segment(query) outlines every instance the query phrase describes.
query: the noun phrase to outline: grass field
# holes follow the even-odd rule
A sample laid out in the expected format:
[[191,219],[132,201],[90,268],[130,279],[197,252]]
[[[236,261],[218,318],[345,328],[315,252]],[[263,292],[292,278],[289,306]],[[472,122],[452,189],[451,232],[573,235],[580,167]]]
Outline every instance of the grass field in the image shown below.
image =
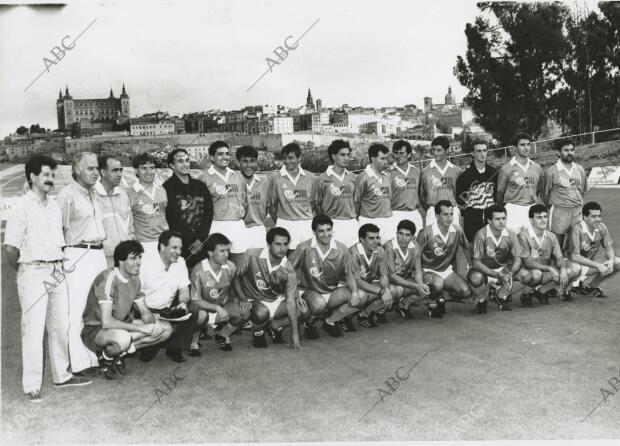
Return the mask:
[[[610,299],[579,298],[568,304],[555,299],[547,307],[523,308],[515,302],[514,311],[499,313],[493,305],[484,317],[471,314],[468,305],[448,303],[448,315],[440,320],[426,318],[421,307],[416,321],[404,321],[391,313],[389,324],[334,339],[324,335],[317,341],[305,341],[300,352],[271,344],[267,350],[254,350],[248,332],[234,338],[234,352],[221,352],[212,341],[203,346],[203,355],[178,367],[161,353],[153,362],[146,365],[133,358],[128,361],[129,375],[121,382],[98,379],[88,387],[55,390],[47,370],[42,391],[43,403],[35,406],[24,399],[21,388],[20,317],[14,274],[2,261],[2,439],[8,443],[135,443],[277,441],[564,439],[607,439],[620,437],[620,396],[608,382],[620,374],[620,275],[613,276],[602,284]],[[586,199],[600,202],[613,237],[620,241],[620,210],[615,201],[619,189],[595,189]],[[604,401],[601,388],[609,390]]]

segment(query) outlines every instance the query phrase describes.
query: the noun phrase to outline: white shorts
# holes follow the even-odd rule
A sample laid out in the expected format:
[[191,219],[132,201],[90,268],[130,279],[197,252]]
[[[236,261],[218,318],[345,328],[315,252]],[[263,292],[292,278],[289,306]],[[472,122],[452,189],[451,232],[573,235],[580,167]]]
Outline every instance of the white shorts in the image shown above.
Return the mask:
[[213,220],[210,231],[210,235],[214,233],[220,233],[226,236],[232,243],[231,253],[239,254],[245,252],[241,239],[243,238],[246,231],[246,226],[242,220],[229,221],[225,220],[223,221]]
[[392,222],[393,226],[392,234],[395,236],[397,229],[398,224],[403,220],[410,220],[415,224],[416,228],[415,237],[424,227],[424,225],[422,217],[419,211],[417,209],[412,211],[403,211],[393,210]]
[[454,272],[452,267],[451,265],[443,271],[437,271],[430,269],[426,268],[422,268],[425,273],[428,272],[436,274],[444,280],[446,279]]
[[277,297],[275,301],[271,302],[264,301],[260,301],[260,303],[264,305],[268,310],[270,315],[269,320],[273,320],[277,310],[281,303],[285,301],[285,297],[281,295]]
[[333,238],[338,241],[342,242],[348,248],[356,244],[359,240],[358,234],[359,228],[359,223],[357,219],[353,219],[343,220],[333,219]]
[[359,226],[369,223],[373,224],[379,227],[380,231],[380,237],[382,243],[394,237],[394,233],[392,231],[392,217],[371,218],[360,216],[359,219]]
[[573,286],[579,286],[579,283],[585,281],[588,275],[588,271],[590,270],[590,267],[586,265],[580,265],[580,274],[573,282]]
[[299,243],[312,238],[314,234],[313,234],[311,226],[312,220],[287,220],[278,218],[275,225],[277,227],[281,227],[288,230],[291,237],[288,249],[295,249]]
[[[427,211],[426,215],[426,219],[425,226],[430,226],[436,223],[436,219],[434,206],[431,206]],[[456,204],[453,208],[453,219],[452,224],[460,227],[460,221],[461,215],[460,210]]]
[[208,316],[207,321],[206,321],[209,326],[214,327],[216,326],[217,313],[212,312],[208,312],[207,314]]
[[[498,279],[494,277],[487,276],[487,279],[489,286],[496,287],[498,287]],[[503,265],[502,267],[494,269],[492,270],[496,272],[501,272],[505,271],[505,267]]]
[[262,248],[266,246],[266,228],[262,225],[257,225],[259,226],[246,227],[242,237],[240,238],[239,243],[243,247],[244,251],[248,249],[257,248]]
[[506,218],[506,229],[510,230],[518,234],[524,228],[530,228],[529,211],[531,205],[519,205],[511,203],[506,203],[505,206],[507,215]]
[[[327,305],[331,296],[331,293],[327,293],[323,294],[319,293],[319,294]],[[299,291],[302,298],[303,298],[306,292],[310,290],[306,289],[299,288]]]

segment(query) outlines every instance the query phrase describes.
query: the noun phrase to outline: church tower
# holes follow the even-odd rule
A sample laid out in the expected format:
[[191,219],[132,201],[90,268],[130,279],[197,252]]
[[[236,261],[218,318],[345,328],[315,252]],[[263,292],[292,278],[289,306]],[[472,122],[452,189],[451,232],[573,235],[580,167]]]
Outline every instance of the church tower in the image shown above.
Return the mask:
[[455,101],[454,97],[452,93],[451,86],[449,86],[448,92],[446,96],[445,97],[445,105],[455,105]]
[[122,91],[122,92],[120,96],[121,106],[121,115],[129,117],[130,116],[129,97],[127,93],[126,92],[124,83],[123,82]]
[[311,94],[310,88],[309,87],[308,92],[306,104],[306,108],[310,110],[314,110],[314,101]]

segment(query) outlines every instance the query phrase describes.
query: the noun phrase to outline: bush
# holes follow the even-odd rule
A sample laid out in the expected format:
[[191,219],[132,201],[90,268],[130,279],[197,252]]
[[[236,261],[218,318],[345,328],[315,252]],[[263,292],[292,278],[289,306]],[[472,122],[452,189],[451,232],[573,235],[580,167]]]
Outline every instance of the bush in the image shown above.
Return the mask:
[[[331,163],[327,152],[327,148],[321,147],[302,151],[301,160],[301,165],[303,169],[315,173],[323,173]],[[351,155],[352,159],[347,170],[354,171],[363,169],[368,163],[367,152],[358,148],[353,148]]]

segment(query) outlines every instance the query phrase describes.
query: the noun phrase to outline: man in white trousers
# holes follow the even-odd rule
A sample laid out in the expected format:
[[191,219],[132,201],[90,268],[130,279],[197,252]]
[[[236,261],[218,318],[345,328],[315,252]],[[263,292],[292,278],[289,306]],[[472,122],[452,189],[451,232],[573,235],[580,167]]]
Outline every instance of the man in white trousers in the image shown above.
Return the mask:
[[73,161],[73,181],[58,192],[57,198],[62,214],[62,223],[66,245],[64,251],[65,267],[72,271],[65,276],[70,298],[69,305],[69,347],[72,372],[81,376],[95,376],[98,372],[98,361],[95,353],[87,349],[81,339],[82,317],[90,288],[98,274],[108,267],[102,243],[106,236],[103,224],[103,215],[94,186],[98,179],[98,162],[94,153],[82,152],[76,155]]

